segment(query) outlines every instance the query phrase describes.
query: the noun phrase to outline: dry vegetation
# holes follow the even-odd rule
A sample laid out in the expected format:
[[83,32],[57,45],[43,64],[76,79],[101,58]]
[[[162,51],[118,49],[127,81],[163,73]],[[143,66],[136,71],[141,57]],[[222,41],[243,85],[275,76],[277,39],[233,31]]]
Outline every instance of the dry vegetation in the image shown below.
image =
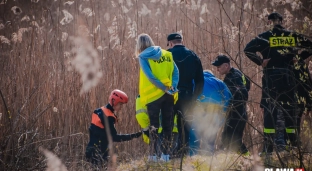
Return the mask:
[[[53,159],[59,169],[66,167],[70,170],[87,170],[91,168],[84,160],[85,147],[88,141],[88,128],[92,110],[107,103],[109,92],[115,88],[125,91],[131,100],[123,110],[118,113],[119,119],[117,130],[121,133],[135,132],[140,129],[135,119],[135,98],[138,93],[138,63],[134,55],[134,46],[137,35],[144,32],[151,35],[156,44],[166,48],[166,37],[168,33],[179,31],[183,33],[186,45],[200,56],[204,68],[216,71],[210,64],[217,54],[224,53],[232,57],[236,66],[252,79],[253,84],[248,104],[249,122],[245,132],[244,140],[255,155],[248,160],[236,155],[220,153],[214,157],[197,156],[184,160],[183,170],[210,170],[223,169],[252,170],[263,169],[262,162],[256,155],[261,144],[262,117],[259,107],[262,70],[245,57],[242,51],[246,43],[258,34],[267,29],[265,15],[275,10],[285,15],[285,27],[312,36],[312,0],[172,0],[78,0],[74,1],[56,0],[2,0],[0,5],[0,141],[0,170],[43,170],[47,166],[45,156]],[[119,170],[147,170],[143,158],[148,150],[140,138],[129,142],[113,144],[118,155],[117,165]],[[296,159],[299,155],[295,154],[288,158],[271,160],[271,165],[300,166],[299,160],[304,162],[306,169],[312,169],[309,153],[304,153],[304,158]],[[311,140],[311,114],[304,116],[305,121],[302,127],[303,141],[307,151]],[[60,158],[64,165],[52,154],[51,151]],[[173,166],[161,167],[163,171]],[[54,169],[48,161],[49,169]],[[176,170],[180,164],[174,164]]]

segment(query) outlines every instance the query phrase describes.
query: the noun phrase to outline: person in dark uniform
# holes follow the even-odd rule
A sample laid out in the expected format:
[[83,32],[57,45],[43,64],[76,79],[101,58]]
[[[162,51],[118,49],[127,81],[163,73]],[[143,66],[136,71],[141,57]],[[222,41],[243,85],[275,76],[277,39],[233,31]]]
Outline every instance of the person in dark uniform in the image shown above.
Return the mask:
[[[173,59],[178,68],[179,72],[179,80],[177,88],[179,91],[179,97],[177,102],[174,107],[175,111],[178,115],[178,124],[179,140],[178,151],[185,154],[188,151],[189,145],[190,123],[186,119],[189,115],[191,118],[191,112],[193,105],[196,101],[197,97],[202,93],[204,82],[204,78],[202,64],[200,58],[191,50],[187,48],[183,45],[183,36],[179,33],[173,33],[168,35],[167,39],[169,48],[168,51],[172,53]],[[183,133],[184,135],[184,142],[183,139]]]
[[229,105],[228,110],[228,114],[222,135],[222,142],[224,147],[230,150],[233,150],[244,156],[250,156],[249,152],[242,140],[243,136],[243,132],[245,128],[246,123],[248,119],[246,109],[246,102],[248,99],[248,89],[246,88],[247,80],[244,75],[237,69],[231,66],[230,60],[228,56],[223,55],[219,55],[216,59],[212,64],[212,65],[216,66],[218,71],[221,75],[225,75],[224,82],[227,86],[232,94],[232,98]]
[[[303,48],[311,48],[311,42],[303,36],[297,33],[285,29],[282,25],[283,17],[278,13],[274,12],[269,15],[268,19],[274,27],[266,32],[262,33],[248,43],[244,50],[246,56],[252,61],[258,65],[263,67],[263,78],[262,76],[263,93],[267,96],[268,110],[264,112],[264,146],[261,154],[270,154],[273,152],[274,142],[273,144],[276,131],[276,124],[278,113],[283,114],[285,119],[286,137],[290,142],[290,146],[296,146],[297,142],[298,128],[296,123],[297,117],[295,110],[297,108],[296,87],[295,75],[293,71],[294,67],[294,62],[298,56],[298,49]],[[262,58],[255,53],[260,52],[263,58]]]
[[128,101],[128,96],[121,90],[116,89],[111,92],[109,98],[109,102],[107,105],[97,109],[93,111],[92,117],[91,124],[89,128],[89,135],[90,139],[86,149],[86,155],[87,161],[99,167],[105,167],[108,160],[109,152],[108,146],[109,144],[109,138],[108,133],[114,142],[119,142],[132,140],[133,138],[137,138],[141,136],[143,132],[139,132],[132,134],[123,134],[125,135],[117,134],[115,127],[118,121],[117,117],[114,112],[120,110],[123,104],[126,104]]

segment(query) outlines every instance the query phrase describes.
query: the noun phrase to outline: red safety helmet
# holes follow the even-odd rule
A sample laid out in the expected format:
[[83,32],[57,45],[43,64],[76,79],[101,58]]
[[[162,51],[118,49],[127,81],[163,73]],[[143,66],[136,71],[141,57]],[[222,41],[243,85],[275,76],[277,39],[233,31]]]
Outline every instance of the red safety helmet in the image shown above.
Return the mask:
[[128,101],[128,97],[126,93],[120,90],[116,89],[112,91],[109,97],[109,102],[113,107],[115,104],[122,103],[127,103]]

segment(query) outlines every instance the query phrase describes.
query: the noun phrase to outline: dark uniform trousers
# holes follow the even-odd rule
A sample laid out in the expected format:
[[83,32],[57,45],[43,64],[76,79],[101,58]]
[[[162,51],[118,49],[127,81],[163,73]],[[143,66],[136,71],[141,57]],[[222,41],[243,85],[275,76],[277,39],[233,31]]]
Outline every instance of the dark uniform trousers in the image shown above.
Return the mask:
[[[296,107],[295,94],[295,83],[293,74],[291,69],[273,68],[275,69],[267,69],[264,73],[262,80],[263,85],[264,89],[264,93],[266,93],[268,97],[266,100],[267,104],[264,109],[264,134],[265,138],[264,149],[265,152],[272,152],[273,150],[274,139],[276,138],[276,133],[279,131],[280,127],[276,127],[281,123],[278,123],[278,117],[284,118],[285,122],[285,140],[289,140],[292,146],[296,146],[297,140],[298,128]],[[285,143],[281,142],[281,143],[277,145],[282,145]]]
[[99,167],[106,167],[108,160],[108,144],[107,139],[102,136],[98,135],[94,135],[91,130],[89,130],[90,134],[90,140],[86,148],[86,155],[87,161]]
[[229,111],[224,128],[222,135],[222,138],[224,147],[228,148],[228,149],[237,151],[243,154],[244,153],[248,152],[248,150],[244,143],[242,141],[243,136],[243,132],[245,128],[247,120],[246,106],[246,102],[242,102],[238,103],[234,103],[231,107],[230,105]]
[[193,93],[190,91],[184,90],[180,90],[179,93],[179,98],[177,102],[174,107],[175,113],[177,113],[177,125],[179,134],[178,139],[178,143],[177,152],[180,154],[184,153],[185,155],[189,150],[189,144],[190,130],[191,128],[190,123],[192,108]]
[[163,134],[161,142],[161,147],[162,151],[166,156],[170,151],[171,135],[172,133],[174,117],[174,100],[173,96],[166,93],[163,96],[156,100],[148,104],[147,105],[147,110],[150,120],[150,125],[156,128],[157,129],[150,129],[149,137],[150,139],[150,155],[157,155],[155,149],[157,149],[157,141],[159,141],[158,133],[158,129],[160,125],[159,120],[159,115],[161,110],[162,116],[162,122]]

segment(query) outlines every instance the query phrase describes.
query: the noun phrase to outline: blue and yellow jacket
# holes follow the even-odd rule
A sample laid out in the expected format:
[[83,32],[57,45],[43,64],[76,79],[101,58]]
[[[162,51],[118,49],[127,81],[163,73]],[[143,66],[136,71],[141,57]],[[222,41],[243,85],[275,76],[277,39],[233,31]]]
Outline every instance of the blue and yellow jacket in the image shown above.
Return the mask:
[[208,72],[204,72],[204,87],[202,93],[199,97],[198,100],[202,103],[207,103],[209,107],[208,111],[217,110],[215,109],[223,110],[224,114],[227,110],[227,107],[232,97],[232,95],[229,89],[224,82],[214,76],[212,73]]

